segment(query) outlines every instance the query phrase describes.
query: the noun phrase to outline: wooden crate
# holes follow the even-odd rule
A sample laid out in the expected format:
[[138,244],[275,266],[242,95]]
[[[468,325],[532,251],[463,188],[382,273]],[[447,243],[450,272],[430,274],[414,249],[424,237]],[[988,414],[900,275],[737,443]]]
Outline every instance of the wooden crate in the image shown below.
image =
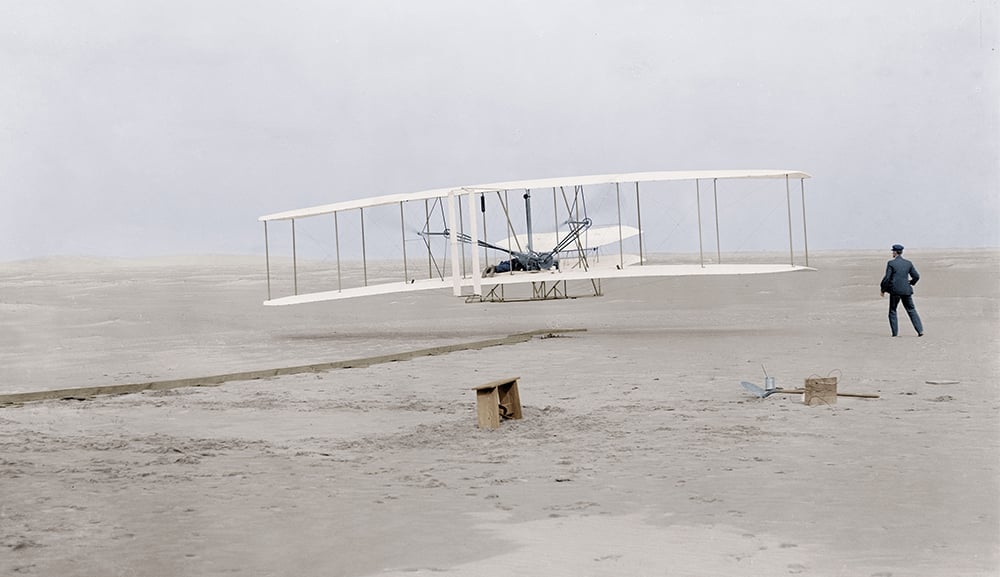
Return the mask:
[[810,377],[805,380],[804,397],[804,403],[809,406],[820,405],[831,405],[836,404],[838,395],[837,390],[837,385],[838,381],[837,377]]
[[472,388],[476,391],[478,426],[482,428],[495,429],[499,427],[502,419],[522,419],[522,412],[518,388],[519,377],[501,379]]

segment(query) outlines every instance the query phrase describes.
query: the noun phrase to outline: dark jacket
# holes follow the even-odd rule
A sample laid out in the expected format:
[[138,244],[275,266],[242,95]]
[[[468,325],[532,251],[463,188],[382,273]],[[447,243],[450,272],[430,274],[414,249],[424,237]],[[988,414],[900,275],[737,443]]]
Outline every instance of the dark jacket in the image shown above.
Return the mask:
[[919,281],[920,275],[912,263],[901,256],[897,256],[888,262],[885,275],[880,284],[882,292],[898,295],[913,295],[912,285],[915,285]]

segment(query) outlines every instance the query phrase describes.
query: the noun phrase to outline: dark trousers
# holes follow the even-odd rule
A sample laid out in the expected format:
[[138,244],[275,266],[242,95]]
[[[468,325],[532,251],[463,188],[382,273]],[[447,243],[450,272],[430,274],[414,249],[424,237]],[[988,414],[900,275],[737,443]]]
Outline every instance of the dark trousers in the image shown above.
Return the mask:
[[911,295],[902,295],[890,294],[889,308],[888,317],[891,330],[892,336],[898,336],[898,330],[897,307],[901,301],[915,330],[920,334],[924,333],[921,320],[917,312]]

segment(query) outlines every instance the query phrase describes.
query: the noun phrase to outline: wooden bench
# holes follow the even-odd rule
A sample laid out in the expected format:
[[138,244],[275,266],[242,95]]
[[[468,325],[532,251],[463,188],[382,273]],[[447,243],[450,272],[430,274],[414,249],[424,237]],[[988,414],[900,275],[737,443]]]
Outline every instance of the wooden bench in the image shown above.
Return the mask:
[[522,419],[522,411],[519,397],[518,386],[519,377],[500,379],[472,388],[476,391],[478,424],[479,428],[497,429],[500,425],[501,419]]

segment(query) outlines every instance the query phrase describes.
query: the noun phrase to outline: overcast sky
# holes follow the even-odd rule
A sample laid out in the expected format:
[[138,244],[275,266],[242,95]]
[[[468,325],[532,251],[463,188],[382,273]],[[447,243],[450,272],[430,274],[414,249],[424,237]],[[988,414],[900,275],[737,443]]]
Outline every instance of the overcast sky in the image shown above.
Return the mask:
[[262,214],[361,197],[483,182],[630,171],[749,168],[796,169],[813,174],[806,186],[811,249],[885,248],[897,241],[916,248],[1000,246],[1000,20],[997,0],[701,1],[302,1],[0,0],[0,261],[54,255],[136,256],[263,252]]

